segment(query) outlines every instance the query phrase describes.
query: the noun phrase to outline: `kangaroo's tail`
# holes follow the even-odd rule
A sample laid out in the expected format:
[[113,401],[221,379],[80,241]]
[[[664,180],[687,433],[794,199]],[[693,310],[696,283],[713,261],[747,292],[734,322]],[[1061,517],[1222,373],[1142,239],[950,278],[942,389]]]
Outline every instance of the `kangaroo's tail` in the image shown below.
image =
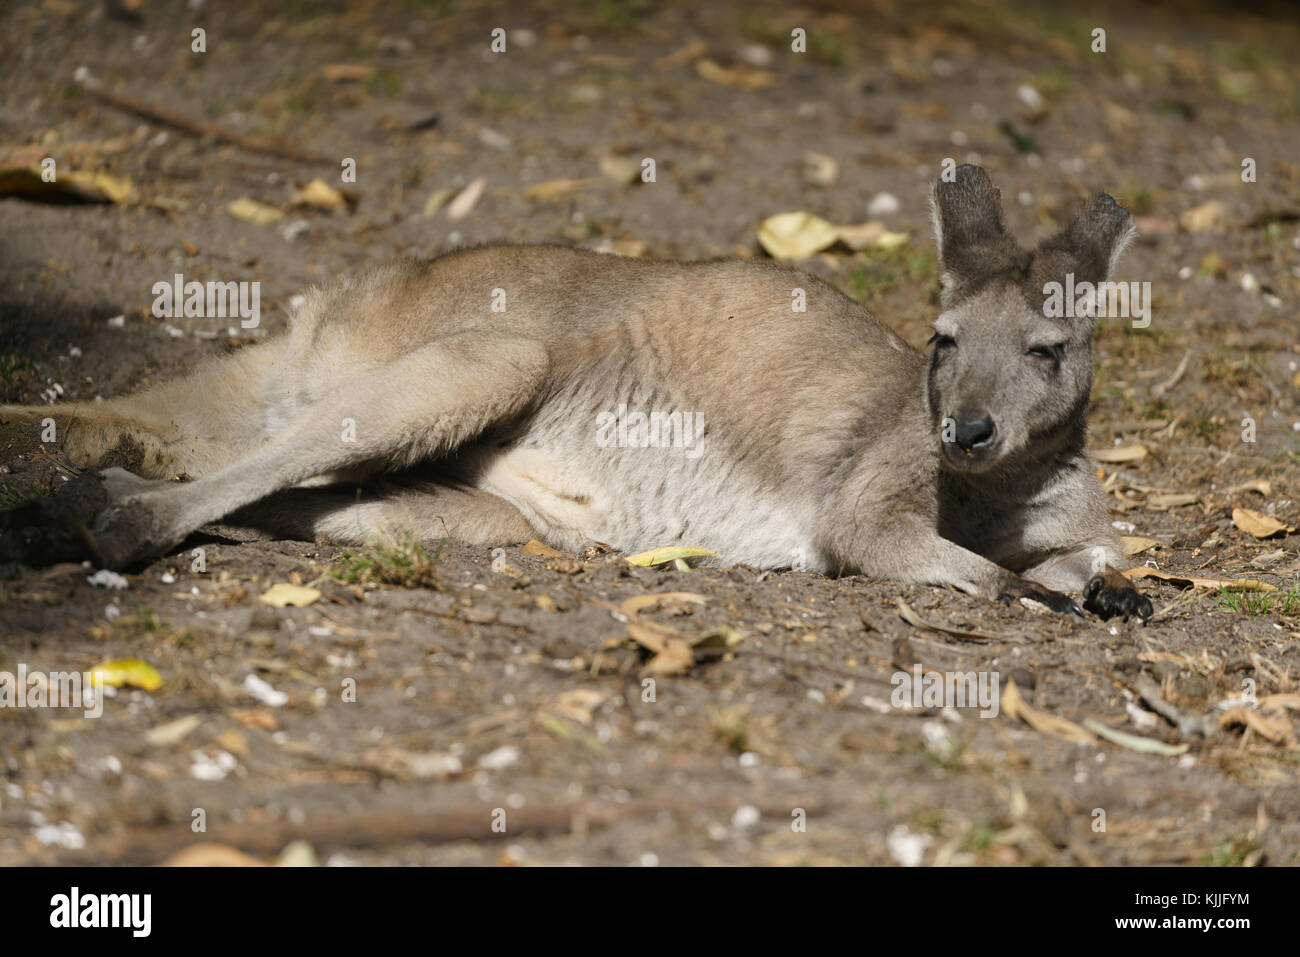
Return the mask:
[[78,467],[119,466],[147,478],[199,477],[225,466],[258,441],[264,425],[265,379],[279,352],[278,341],[241,349],[229,356],[213,359],[182,376],[130,396],[99,402],[66,403],[47,406],[0,406],[0,427],[9,432],[31,428],[29,443],[58,448]]

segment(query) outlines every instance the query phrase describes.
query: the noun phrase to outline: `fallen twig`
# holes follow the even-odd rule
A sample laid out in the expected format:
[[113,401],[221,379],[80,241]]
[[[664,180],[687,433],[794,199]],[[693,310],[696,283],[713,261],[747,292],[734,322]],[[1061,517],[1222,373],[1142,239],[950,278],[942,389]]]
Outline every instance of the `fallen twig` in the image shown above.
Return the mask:
[[154,104],[132,96],[110,91],[94,80],[87,80],[82,84],[89,94],[102,101],[118,108],[198,136],[208,136],[231,143],[244,149],[307,163],[333,163],[333,159],[301,148],[291,142],[275,137],[242,133],[214,123],[196,118],[182,111]]

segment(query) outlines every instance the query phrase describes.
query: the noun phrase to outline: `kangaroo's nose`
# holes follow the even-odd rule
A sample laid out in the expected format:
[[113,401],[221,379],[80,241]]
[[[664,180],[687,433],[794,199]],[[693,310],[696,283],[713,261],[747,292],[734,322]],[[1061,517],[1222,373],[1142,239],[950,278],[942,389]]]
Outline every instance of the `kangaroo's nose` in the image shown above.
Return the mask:
[[990,445],[994,437],[995,427],[993,420],[986,413],[982,418],[956,422],[955,431],[955,441],[960,448],[967,452]]

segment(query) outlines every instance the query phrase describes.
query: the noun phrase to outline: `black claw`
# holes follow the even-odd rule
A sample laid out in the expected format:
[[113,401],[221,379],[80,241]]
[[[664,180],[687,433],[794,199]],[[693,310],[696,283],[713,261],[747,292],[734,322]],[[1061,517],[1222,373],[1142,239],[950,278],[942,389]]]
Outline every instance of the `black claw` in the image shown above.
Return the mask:
[[1127,622],[1133,616],[1145,621],[1149,620],[1155,612],[1151,601],[1140,593],[1134,585],[1121,576],[1112,573],[1095,575],[1086,585],[1084,591],[1084,608],[1104,620],[1118,616]]

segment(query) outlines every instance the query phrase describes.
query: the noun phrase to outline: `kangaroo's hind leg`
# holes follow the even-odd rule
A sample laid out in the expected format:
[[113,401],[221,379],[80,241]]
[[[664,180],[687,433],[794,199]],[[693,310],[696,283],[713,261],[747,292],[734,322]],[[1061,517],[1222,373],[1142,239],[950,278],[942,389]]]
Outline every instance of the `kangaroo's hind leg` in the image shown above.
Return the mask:
[[397,480],[369,483],[363,487],[345,486],[285,490],[235,512],[222,524],[251,527],[282,538],[312,541],[321,536],[338,544],[367,544],[377,541],[399,541],[409,536],[427,544],[447,538],[471,545],[492,546],[523,543],[537,534],[515,506],[491,493],[458,483],[426,480],[405,481]]
[[226,467],[189,483],[170,483],[112,503],[91,530],[100,559],[109,567],[119,567],[175,546],[192,531],[271,494],[331,472],[365,466],[376,472],[391,471],[441,456],[493,425],[522,416],[544,385],[549,360],[544,346],[537,341],[502,338],[475,332],[438,339],[377,369],[341,382],[322,399],[301,410],[275,435]]

